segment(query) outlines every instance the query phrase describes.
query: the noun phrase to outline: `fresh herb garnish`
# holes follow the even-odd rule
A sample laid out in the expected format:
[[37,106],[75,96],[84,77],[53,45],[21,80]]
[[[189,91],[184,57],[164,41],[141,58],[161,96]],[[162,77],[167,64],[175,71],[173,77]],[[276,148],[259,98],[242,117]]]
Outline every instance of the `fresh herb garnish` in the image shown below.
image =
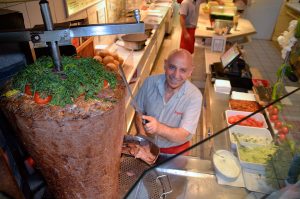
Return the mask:
[[73,104],[73,100],[84,94],[85,96],[85,100],[98,98],[96,96],[103,87],[104,80],[108,81],[112,89],[114,89],[117,83],[116,74],[113,72],[107,70],[97,61],[91,58],[82,58],[78,59],[73,57],[62,57],[63,71],[67,78],[62,78],[60,75],[53,72],[53,63],[51,57],[43,57],[36,60],[33,64],[28,66],[14,77],[12,87],[24,92],[25,85],[29,84],[33,93],[37,91],[44,97],[52,95],[51,105],[55,105],[63,107],[68,104]]

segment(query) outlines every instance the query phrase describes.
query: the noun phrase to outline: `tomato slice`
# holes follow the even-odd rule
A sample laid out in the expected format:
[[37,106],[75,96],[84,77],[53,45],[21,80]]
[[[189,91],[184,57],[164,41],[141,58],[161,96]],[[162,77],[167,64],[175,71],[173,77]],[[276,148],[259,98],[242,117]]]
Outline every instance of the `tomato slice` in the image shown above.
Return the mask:
[[236,117],[240,120],[244,118],[245,117],[247,116],[241,115],[236,115]]
[[255,119],[249,118],[246,120],[250,126],[258,127],[257,126],[257,124]]
[[106,89],[110,87],[108,86],[110,86],[108,81],[105,79],[103,82],[103,88]]
[[251,124],[246,120],[243,121],[238,124],[245,126],[251,126]]
[[263,121],[260,122],[259,120],[258,122],[258,127],[263,127],[263,123],[264,125]]
[[230,116],[228,119],[228,123],[233,124],[236,122],[236,118],[235,120],[234,116]]
[[26,84],[25,87],[25,92],[24,90],[25,94],[32,96],[31,86],[28,84]]
[[50,102],[52,98],[52,96],[50,95],[45,98],[41,98],[38,92],[35,92],[34,97],[34,101],[38,104],[46,104]]

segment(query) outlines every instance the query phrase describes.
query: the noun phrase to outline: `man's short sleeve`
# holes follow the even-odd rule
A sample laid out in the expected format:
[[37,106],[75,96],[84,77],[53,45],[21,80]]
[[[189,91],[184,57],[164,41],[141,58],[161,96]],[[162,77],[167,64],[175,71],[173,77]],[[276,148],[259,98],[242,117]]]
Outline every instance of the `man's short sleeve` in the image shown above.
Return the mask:
[[180,127],[183,128],[192,134],[195,134],[198,125],[199,119],[201,113],[202,103],[202,96],[200,92],[195,96],[191,98],[190,104],[189,102],[180,123]]

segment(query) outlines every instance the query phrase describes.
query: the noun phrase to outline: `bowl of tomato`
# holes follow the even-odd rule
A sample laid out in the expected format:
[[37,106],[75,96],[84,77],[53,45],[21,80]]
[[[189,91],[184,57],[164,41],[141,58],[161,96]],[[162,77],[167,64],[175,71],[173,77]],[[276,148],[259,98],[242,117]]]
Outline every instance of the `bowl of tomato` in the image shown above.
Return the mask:
[[[252,112],[238,111],[230,110],[226,110],[225,113],[228,126],[231,125],[244,126],[258,128],[268,128],[265,118],[261,113],[257,113],[254,115],[244,120],[243,119],[249,115],[253,113]],[[242,120],[244,121],[241,121]]]

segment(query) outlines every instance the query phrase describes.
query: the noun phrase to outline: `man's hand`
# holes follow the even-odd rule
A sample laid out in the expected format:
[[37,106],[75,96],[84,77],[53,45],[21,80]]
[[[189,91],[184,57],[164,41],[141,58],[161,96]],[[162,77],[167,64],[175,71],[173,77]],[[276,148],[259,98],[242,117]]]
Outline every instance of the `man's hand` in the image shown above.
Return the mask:
[[144,126],[145,131],[146,129],[146,134],[153,134],[161,136],[169,140],[170,141],[178,143],[182,143],[187,141],[187,137],[191,134],[188,131],[182,128],[173,128],[161,123],[155,118],[151,116],[143,115],[142,118],[148,121]]
[[148,121],[145,125],[144,123],[144,127],[147,133],[152,134],[157,134],[159,132],[160,124],[161,126],[160,122],[157,121],[156,118],[155,118],[151,116],[148,116],[144,115],[143,114],[142,119],[144,119]]

